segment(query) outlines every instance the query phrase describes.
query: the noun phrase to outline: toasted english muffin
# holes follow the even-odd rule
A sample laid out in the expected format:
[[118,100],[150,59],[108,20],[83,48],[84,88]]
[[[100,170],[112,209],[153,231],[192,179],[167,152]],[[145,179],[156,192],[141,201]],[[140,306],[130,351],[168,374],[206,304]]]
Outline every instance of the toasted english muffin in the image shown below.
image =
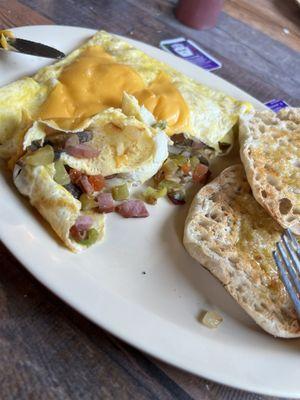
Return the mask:
[[273,259],[272,253],[283,229],[254,199],[242,165],[235,165],[226,169],[213,181],[200,190],[193,201],[186,221],[184,235],[184,245],[189,253],[221,281],[225,288],[252,318],[266,331],[272,335],[285,338],[300,337],[300,324],[297,319],[294,307],[281,281]]
[[279,224],[285,228],[290,228],[293,233],[300,235],[300,108],[284,108],[277,114],[271,111],[256,112],[252,117],[241,117],[240,122],[240,155],[245,168],[247,177],[253,192],[254,197],[270,214]]

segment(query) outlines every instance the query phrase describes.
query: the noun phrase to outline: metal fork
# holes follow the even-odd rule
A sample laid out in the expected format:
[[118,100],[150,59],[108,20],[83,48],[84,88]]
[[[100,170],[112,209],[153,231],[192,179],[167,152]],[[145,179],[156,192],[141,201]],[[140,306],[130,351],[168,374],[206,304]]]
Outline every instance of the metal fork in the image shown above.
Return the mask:
[[280,242],[277,243],[277,250],[273,252],[273,256],[277,265],[281,279],[282,280],[289,295],[294,304],[299,319],[300,321],[300,246],[295,237],[288,228],[283,234]]

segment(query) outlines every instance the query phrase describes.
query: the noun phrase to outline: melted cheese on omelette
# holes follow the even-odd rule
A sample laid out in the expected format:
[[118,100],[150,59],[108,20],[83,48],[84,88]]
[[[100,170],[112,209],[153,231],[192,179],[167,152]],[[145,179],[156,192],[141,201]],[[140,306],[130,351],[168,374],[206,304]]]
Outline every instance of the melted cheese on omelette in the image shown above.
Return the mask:
[[250,104],[238,101],[233,98],[199,83],[164,63],[154,59],[126,42],[101,30],[82,46],[57,63],[44,67],[33,78],[24,78],[0,89],[0,158],[7,158],[13,155],[21,142],[12,138],[19,130],[24,110],[32,121],[40,119],[54,120],[59,127],[68,130],[83,127],[86,119],[110,107],[121,107],[125,92],[134,97],[149,115],[153,113],[157,120],[164,120],[168,122],[167,133],[170,135],[184,132],[185,136],[197,141],[201,141],[219,151],[219,142],[232,143],[233,137],[229,134],[241,114],[249,110]]
[[[50,94],[40,110],[39,117],[44,120],[55,120],[61,124],[58,119],[69,119],[69,127],[76,126],[76,121],[90,117],[109,107],[120,108],[124,92],[135,95],[141,105],[144,105],[159,120],[167,121],[170,134],[180,131],[184,131],[188,128],[189,120],[189,109],[179,91],[171,82],[167,74],[161,71],[150,85],[146,85],[139,73],[132,67],[118,62],[100,46],[90,46],[72,63],[64,68],[59,77],[59,81]],[[66,121],[62,124],[66,126]]]
[[[37,82],[51,86],[52,94],[56,84],[60,86],[61,80],[66,78],[65,73],[69,75],[83,63],[96,66],[104,70],[109,64],[114,70],[113,75],[118,71],[119,87],[128,93],[133,95],[153,113],[157,119],[168,119],[169,126],[167,132],[169,134],[184,132],[186,136],[192,139],[201,141],[219,151],[218,141],[222,141],[236,123],[240,115],[253,108],[249,103],[241,102],[223,93],[203,85],[166,64],[154,59],[125,41],[104,31],[99,31],[85,44],[57,63],[40,70],[34,77]],[[119,95],[113,98],[104,97],[96,107],[102,108],[106,101],[116,104],[116,100],[121,103]],[[116,79],[104,80],[105,90],[117,86]],[[66,96],[66,86],[59,88]],[[124,74],[131,77],[130,82],[124,79]],[[91,92],[99,90],[93,84]],[[232,143],[232,136],[224,141]],[[72,88],[71,103],[74,99],[74,93]],[[97,83],[91,76],[90,82]],[[96,52],[100,58],[95,60]],[[67,94],[67,102],[71,97]],[[72,74],[75,81],[77,76]],[[97,74],[92,68],[92,72]],[[130,86],[128,91],[126,86]],[[91,107],[95,107],[95,102]]]

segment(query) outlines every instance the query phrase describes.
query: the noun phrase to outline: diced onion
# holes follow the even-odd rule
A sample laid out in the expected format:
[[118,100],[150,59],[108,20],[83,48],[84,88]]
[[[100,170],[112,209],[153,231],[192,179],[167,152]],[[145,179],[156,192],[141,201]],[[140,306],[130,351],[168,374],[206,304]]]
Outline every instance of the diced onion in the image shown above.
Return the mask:
[[222,323],[223,319],[217,312],[213,311],[207,311],[202,318],[202,323],[209,328],[212,329],[216,328]]
[[65,185],[69,184],[71,180],[70,179],[69,175],[66,170],[64,164],[61,160],[59,160],[55,162],[55,172],[54,179],[57,183],[61,185]]
[[51,164],[54,160],[54,152],[53,148],[49,145],[47,145],[26,156],[24,160],[25,163],[32,166],[46,165]]
[[146,203],[151,204],[156,204],[158,198],[166,196],[167,192],[167,188],[166,187],[162,187],[159,189],[155,189],[149,186],[149,187],[145,188],[147,189],[143,192],[142,196]]

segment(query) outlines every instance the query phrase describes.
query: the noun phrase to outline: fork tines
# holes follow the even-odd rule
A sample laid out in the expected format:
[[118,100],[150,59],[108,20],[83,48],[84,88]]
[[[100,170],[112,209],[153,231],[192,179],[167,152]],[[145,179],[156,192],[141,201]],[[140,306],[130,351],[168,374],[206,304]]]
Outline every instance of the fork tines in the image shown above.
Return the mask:
[[288,228],[283,234],[280,242],[277,243],[277,250],[273,252],[273,256],[277,265],[279,272],[281,278],[293,302],[299,319],[300,319],[300,246],[295,237]]

